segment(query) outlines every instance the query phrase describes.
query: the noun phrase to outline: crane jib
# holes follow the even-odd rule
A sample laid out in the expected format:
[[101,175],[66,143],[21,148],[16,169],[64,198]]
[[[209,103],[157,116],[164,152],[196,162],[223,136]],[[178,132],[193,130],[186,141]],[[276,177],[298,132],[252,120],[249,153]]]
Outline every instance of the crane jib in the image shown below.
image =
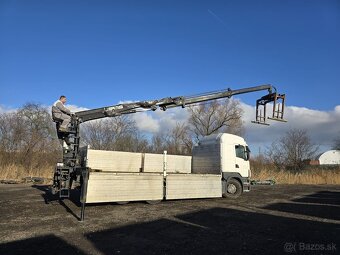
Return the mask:
[[[202,94],[194,96],[188,96],[168,97],[157,100],[143,101],[128,103],[120,104],[112,106],[99,108],[91,110],[76,112],[75,115],[78,119],[80,123],[92,120],[97,119],[108,117],[116,117],[125,114],[130,114],[135,113],[141,111],[150,110],[154,111],[158,109],[165,110],[169,108],[178,107],[184,108],[185,106],[199,103],[214,100],[225,98],[229,98],[235,95],[249,93],[264,90],[268,90],[268,94],[273,94],[272,91],[274,90],[276,94],[276,89],[272,85],[266,84],[268,85],[263,85],[235,90],[227,89],[213,92],[209,92]],[[256,115],[256,120],[263,119]],[[260,121],[255,122],[262,124]]]

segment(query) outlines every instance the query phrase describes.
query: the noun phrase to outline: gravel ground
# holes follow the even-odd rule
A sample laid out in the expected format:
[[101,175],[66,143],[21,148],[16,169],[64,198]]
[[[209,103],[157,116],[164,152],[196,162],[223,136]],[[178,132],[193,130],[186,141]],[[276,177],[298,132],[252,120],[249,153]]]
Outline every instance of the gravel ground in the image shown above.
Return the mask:
[[109,204],[87,205],[84,222],[79,222],[80,207],[77,190],[73,194],[70,200],[59,201],[50,195],[46,185],[0,184],[0,254],[199,254],[340,254],[340,185],[289,185],[255,186],[251,192],[243,194],[237,201],[225,198],[165,201],[155,205],[151,205],[141,202],[130,203],[125,205]]

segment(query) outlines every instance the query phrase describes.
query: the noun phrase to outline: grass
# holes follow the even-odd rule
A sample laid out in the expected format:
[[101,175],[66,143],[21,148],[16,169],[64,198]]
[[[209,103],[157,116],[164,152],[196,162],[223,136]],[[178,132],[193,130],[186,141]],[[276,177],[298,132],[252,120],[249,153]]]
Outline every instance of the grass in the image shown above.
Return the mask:
[[[265,180],[270,179],[275,180],[277,184],[340,184],[340,167],[333,169],[327,169],[313,168],[304,170],[297,172],[293,172],[286,170],[275,170],[271,169],[269,165],[255,165],[255,169],[253,167],[251,179],[258,180]],[[20,181],[26,177],[41,177],[47,179],[53,178],[54,166],[50,165],[46,165],[42,167],[30,169],[26,169],[22,166],[18,164],[9,164],[4,166],[0,166],[0,180],[13,180]]]
[[272,179],[276,181],[277,184],[340,184],[340,166],[338,169],[334,169],[330,170],[317,168],[311,169],[302,170],[297,172],[293,172],[286,170],[271,170],[264,168],[257,170],[253,171],[251,179],[260,180]]
[[42,167],[29,169],[25,169],[22,165],[16,164],[10,164],[6,165],[0,166],[0,180],[12,180],[21,181],[23,178],[28,177],[41,177],[47,179],[51,179],[53,176],[54,168],[55,167],[50,165],[46,165]]

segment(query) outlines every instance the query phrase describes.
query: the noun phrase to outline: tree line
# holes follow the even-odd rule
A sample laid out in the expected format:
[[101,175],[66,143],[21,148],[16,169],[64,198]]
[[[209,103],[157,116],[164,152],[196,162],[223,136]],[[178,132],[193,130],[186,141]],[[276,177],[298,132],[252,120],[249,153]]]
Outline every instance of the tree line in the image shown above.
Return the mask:
[[[244,130],[242,118],[243,111],[238,100],[224,99],[187,107],[189,117],[187,121],[178,123],[173,127],[151,135],[140,132],[137,123],[128,115],[86,122],[81,125],[81,139],[82,145],[90,145],[92,149],[160,153],[167,149],[169,154],[190,155],[193,144],[198,142],[204,136],[219,132],[226,132],[238,135],[244,135]],[[51,119],[50,110],[38,104],[29,103],[24,105],[16,111],[0,113],[0,167],[9,164],[19,164],[29,169],[38,168],[47,164],[54,164],[61,159],[61,147],[56,135],[55,124]],[[259,155],[268,163],[279,169],[303,169],[305,160],[314,158],[318,152],[318,146],[312,142],[306,130],[292,129],[271,144],[263,155]],[[334,149],[340,149],[340,138],[334,142]]]

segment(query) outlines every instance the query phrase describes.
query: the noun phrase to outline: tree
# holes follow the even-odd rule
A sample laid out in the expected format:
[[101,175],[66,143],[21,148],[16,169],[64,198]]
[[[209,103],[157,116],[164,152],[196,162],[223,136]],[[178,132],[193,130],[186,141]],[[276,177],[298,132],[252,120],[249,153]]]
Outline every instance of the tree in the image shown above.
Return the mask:
[[56,161],[59,153],[55,153],[58,147],[58,142],[56,137],[55,128],[50,115],[46,108],[38,104],[32,103],[27,103],[16,111],[12,112],[0,113],[0,150],[2,155],[3,155],[1,160],[3,164],[14,163],[23,165],[28,170],[38,167],[47,163],[52,163],[49,161]]
[[145,151],[148,147],[148,143],[146,139],[138,132],[136,124],[137,123],[127,116],[119,116],[119,117],[90,121],[82,125],[81,130],[81,134],[83,142],[91,146],[91,148],[101,150],[109,150],[132,151]]
[[305,164],[304,161],[305,160],[313,159],[320,148],[312,143],[310,138],[306,130],[296,129],[291,129],[283,136],[278,140],[273,142],[267,150],[266,154],[272,163],[273,163],[279,168],[283,168],[283,167],[295,170],[299,170],[303,168]]
[[22,163],[27,167],[31,167],[34,161],[35,165],[43,159],[38,158],[41,157],[41,153],[48,153],[54,151],[58,148],[57,141],[55,138],[55,128],[50,115],[46,108],[43,107],[39,104],[31,103],[27,103],[22,107],[18,110],[17,115],[24,129],[22,140]]
[[24,138],[25,129],[24,125],[21,124],[21,121],[18,116],[16,112],[5,112],[0,114],[0,149],[1,151],[10,153],[19,151],[21,148],[22,142],[23,136]]
[[340,137],[338,138],[334,141],[334,143],[332,149],[336,150],[340,150]]
[[224,99],[222,100],[216,100],[194,106],[187,107],[190,115],[189,119],[189,123],[196,139],[198,140],[202,137],[215,133],[220,132],[227,132],[240,135],[243,131],[243,123],[241,119],[243,111],[238,100]]
[[190,134],[190,130],[187,124],[183,123],[177,123],[175,127],[171,130],[166,140],[166,142],[169,154],[174,154],[187,155],[191,153],[192,147],[192,138]]
[[154,153],[163,153],[165,149],[169,154],[186,155],[191,154],[192,144],[192,139],[191,132],[189,126],[185,123],[181,123],[177,122],[175,127],[171,129],[166,133],[159,133],[155,134],[152,138],[150,147],[150,151]]
[[150,149],[151,152],[156,153],[163,153],[165,149],[166,150],[167,150],[167,146],[166,142],[167,138],[167,135],[163,133],[156,133],[158,134],[154,134],[151,140]]

